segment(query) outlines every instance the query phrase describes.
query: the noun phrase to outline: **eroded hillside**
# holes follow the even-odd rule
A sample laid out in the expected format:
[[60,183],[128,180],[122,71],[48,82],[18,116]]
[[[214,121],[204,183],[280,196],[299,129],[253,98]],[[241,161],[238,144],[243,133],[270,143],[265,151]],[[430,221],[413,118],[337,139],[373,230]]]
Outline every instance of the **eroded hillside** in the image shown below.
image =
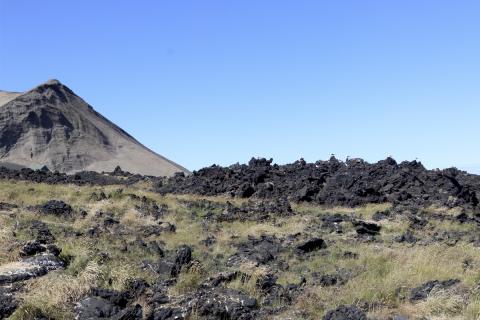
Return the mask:
[[147,148],[122,129],[107,119],[71,90],[57,80],[51,80],[23,93],[12,93],[0,91],[0,162],[3,166],[22,167],[37,169],[45,166],[52,170],[63,172],[73,173],[85,170],[102,171],[111,171],[118,165],[131,172],[147,175],[170,176],[177,172],[189,173],[186,169]]

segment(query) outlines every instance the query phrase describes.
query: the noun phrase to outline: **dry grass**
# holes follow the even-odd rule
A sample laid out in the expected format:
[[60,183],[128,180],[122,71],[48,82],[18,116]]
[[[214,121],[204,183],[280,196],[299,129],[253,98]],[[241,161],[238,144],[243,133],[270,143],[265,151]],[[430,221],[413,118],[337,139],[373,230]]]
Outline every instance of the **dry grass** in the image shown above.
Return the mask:
[[58,272],[53,272],[43,277],[34,280],[28,283],[28,286],[25,291],[19,298],[26,302],[14,313],[13,319],[30,319],[35,317],[39,312],[53,316],[58,319],[71,319],[70,309],[71,304],[90,291],[91,288],[99,285],[102,279],[102,268],[96,263],[92,261],[88,263],[76,277]]
[[171,287],[170,293],[174,295],[180,295],[193,292],[202,282],[205,278],[204,279],[204,274],[190,271],[187,271],[180,274],[176,284],[172,289]]
[[462,208],[461,207],[457,207],[451,208],[440,206],[431,205],[431,206],[422,209],[422,212],[428,214],[439,214],[447,216],[455,216],[461,213],[462,212]]
[[[312,287],[307,290],[298,301],[298,308],[306,310],[312,319],[321,311],[323,312],[333,306],[343,304],[373,303],[386,306],[380,311],[373,311],[372,316],[395,310],[413,318],[423,315],[435,315],[439,317],[451,318],[455,315],[463,315],[468,311],[470,315],[475,312],[478,303],[476,299],[471,307],[464,291],[479,282],[479,275],[475,268],[465,270],[462,263],[467,259],[473,259],[472,265],[480,265],[480,258],[477,249],[470,245],[463,244],[455,247],[451,247],[443,245],[435,245],[423,247],[401,247],[391,248],[362,245],[355,248],[355,252],[361,252],[360,258],[356,260],[335,260],[335,256],[321,257],[307,262],[307,268],[311,270],[321,270],[322,266],[337,266],[356,271],[357,275],[348,281],[344,286],[336,287]],[[461,280],[465,290],[461,292],[438,292],[424,302],[413,305],[402,301],[397,292],[400,288],[410,289],[433,279],[443,280],[456,278]]]
[[262,266],[259,267],[249,263],[244,263],[239,266],[239,271],[249,277],[239,277],[233,281],[227,284],[227,287],[237,290],[255,298],[260,301],[262,297],[262,292],[258,289],[256,284],[258,280],[271,272],[268,267]]
[[[236,268],[249,276],[245,278],[239,278],[225,285],[262,300],[262,293],[256,288],[256,280],[270,272],[276,272],[279,284],[285,285],[298,282],[301,276],[307,277],[307,285],[288,311],[277,318],[318,319],[328,310],[342,304],[370,304],[369,315],[381,319],[400,313],[414,319],[463,319],[480,320],[480,290],[476,287],[480,281],[480,254],[478,249],[462,240],[453,247],[441,242],[415,246],[395,243],[393,239],[407,230],[410,221],[402,215],[380,222],[382,229],[377,242],[359,242],[350,224],[344,224],[344,234],[331,234],[320,228],[322,216],[335,213],[351,215],[367,220],[371,219],[375,212],[391,210],[391,204],[368,205],[356,208],[328,207],[300,204],[291,204],[297,215],[263,222],[239,221],[218,223],[206,221],[186,208],[184,201],[207,200],[222,203],[229,201],[239,206],[244,200],[216,197],[159,195],[149,191],[145,184],[128,187],[111,186],[103,187],[34,184],[21,182],[0,181],[0,201],[14,203],[22,208],[0,213],[0,265],[17,261],[19,247],[22,241],[30,240],[32,235],[27,232],[30,220],[39,219],[47,223],[62,251],[61,257],[70,263],[67,268],[29,282],[27,289],[21,297],[23,303],[12,319],[32,319],[40,313],[46,313],[53,319],[71,319],[73,315],[69,313],[73,304],[84,296],[94,285],[123,290],[133,278],[142,278],[154,283],[156,275],[140,268],[141,261],[159,259],[141,248],[133,247],[126,252],[119,250],[123,245],[134,240],[141,228],[159,223],[135,210],[136,203],[129,195],[145,196],[169,207],[169,213],[161,220],[176,225],[176,232],[141,238],[145,241],[164,242],[164,249],[174,252],[180,245],[187,244],[193,248],[194,257],[203,268],[196,270],[183,270],[176,285],[171,289],[171,294],[179,295],[193,291],[205,279],[222,271],[231,271],[225,265],[226,259],[236,252],[236,246],[250,236],[273,235],[280,238],[299,233],[302,238],[320,237],[326,240],[328,249],[304,258],[290,251],[280,253],[276,259],[287,261],[289,269],[282,271],[246,264]],[[456,278],[461,279],[461,286],[453,290],[435,292],[424,301],[413,304],[402,298],[410,289],[430,280],[442,280]],[[87,210],[87,217],[77,216],[68,220],[51,216],[41,216],[25,209],[28,206],[40,204],[51,199],[64,200],[78,210]],[[86,236],[70,237],[67,233],[83,232],[102,221],[95,214],[100,211],[111,213],[124,229],[125,235],[119,236],[107,232],[93,239]],[[477,227],[471,224],[462,225],[449,221],[436,221],[432,219],[424,230],[416,231],[421,236],[427,237],[436,232],[451,231],[475,234]],[[333,273],[340,269],[350,271],[351,277],[343,286],[323,287],[312,284],[312,272]],[[441,214],[453,216],[459,213],[459,209],[431,207],[424,209],[424,213]],[[100,201],[90,200],[92,192],[105,192],[111,198]],[[217,241],[209,248],[199,242],[212,234]],[[346,259],[343,254],[346,250],[359,254],[359,259]],[[110,258],[103,262],[98,258],[101,253],[107,253]],[[471,267],[465,268],[466,259]]]

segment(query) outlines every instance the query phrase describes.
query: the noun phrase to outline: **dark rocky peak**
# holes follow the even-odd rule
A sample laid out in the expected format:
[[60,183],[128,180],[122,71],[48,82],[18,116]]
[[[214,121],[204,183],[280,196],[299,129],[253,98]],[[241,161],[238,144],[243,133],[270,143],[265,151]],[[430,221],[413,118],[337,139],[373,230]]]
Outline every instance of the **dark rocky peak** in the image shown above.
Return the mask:
[[59,81],[54,79],[46,82],[34,88],[23,95],[21,97],[24,101],[33,100],[36,105],[43,104],[56,105],[60,103],[69,103],[72,97],[76,97],[73,91]]
[[73,91],[56,79],[51,79],[42,84],[39,85],[32,89],[31,91],[35,92],[44,93],[50,90],[55,92],[58,91],[63,91],[70,94],[74,95]]

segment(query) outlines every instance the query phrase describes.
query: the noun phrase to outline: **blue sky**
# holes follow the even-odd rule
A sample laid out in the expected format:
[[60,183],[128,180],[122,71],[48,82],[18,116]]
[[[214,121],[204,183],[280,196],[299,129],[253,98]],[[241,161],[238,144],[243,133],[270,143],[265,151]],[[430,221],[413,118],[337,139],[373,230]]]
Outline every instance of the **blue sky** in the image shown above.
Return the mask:
[[51,78],[58,78],[98,110],[149,147],[192,170],[215,163],[224,165],[247,161],[252,156],[273,157],[277,163],[290,162],[302,157],[309,161],[328,158],[331,153],[377,161],[391,154],[398,160],[420,159],[429,168],[455,166],[480,172],[480,125],[480,1],[368,1],[248,1],[112,1],[0,0],[0,89],[22,92]]

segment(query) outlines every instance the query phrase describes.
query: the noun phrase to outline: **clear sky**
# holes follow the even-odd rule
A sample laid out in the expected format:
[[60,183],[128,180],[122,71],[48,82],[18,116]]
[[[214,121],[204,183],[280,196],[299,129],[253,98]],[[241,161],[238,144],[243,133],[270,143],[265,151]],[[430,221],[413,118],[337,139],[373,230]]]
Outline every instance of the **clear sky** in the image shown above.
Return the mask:
[[286,1],[280,0],[202,1],[130,1],[0,0],[0,89],[24,91],[51,78],[57,78],[90,103],[95,109],[126,130],[148,147],[192,170],[215,163],[224,165],[248,161],[251,156],[273,157],[277,163],[290,162],[302,157],[309,161],[328,158],[332,152],[339,157],[361,157],[373,162],[392,154],[398,161],[418,158],[429,168],[454,166],[480,171],[480,1],[409,0],[375,1]]

